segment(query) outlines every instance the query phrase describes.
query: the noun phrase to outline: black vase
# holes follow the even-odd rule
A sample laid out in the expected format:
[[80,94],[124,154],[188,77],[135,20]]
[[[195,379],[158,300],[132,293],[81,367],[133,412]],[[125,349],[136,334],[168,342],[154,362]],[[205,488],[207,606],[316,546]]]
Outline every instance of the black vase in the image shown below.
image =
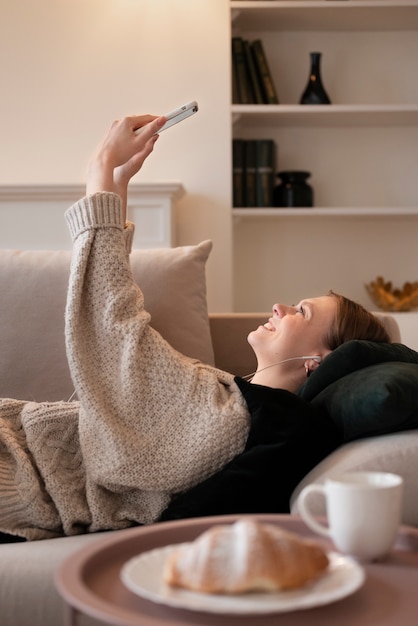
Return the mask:
[[276,207],[313,207],[313,188],[305,181],[310,177],[310,172],[294,170],[295,171],[282,171],[276,175],[283,181],[273,189],[273,205]]
[[311,61],[310,73],[307,85],[300,99],[300,104],[312,104],[310,105],[328,104],[332,103],[322,83],[320,69],[321,53],[317,52],[310,52],[310,63]]

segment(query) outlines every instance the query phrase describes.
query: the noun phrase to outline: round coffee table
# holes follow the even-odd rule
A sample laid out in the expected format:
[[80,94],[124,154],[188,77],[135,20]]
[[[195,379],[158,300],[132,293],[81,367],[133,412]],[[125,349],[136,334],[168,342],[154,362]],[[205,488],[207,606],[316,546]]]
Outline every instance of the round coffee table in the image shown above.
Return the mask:
[[239,517],[250,517],[265,522],[274,523],[306,537],[314,538],[329,550],[336,550],[328,541],[313,534],[298,517],[287,515],[251,515],[210,517],[168,522],[116,532],[105,539],[97,541],[70,556],[57,571],[55,579],[57,589],[65,601],[67,626],[76,626],[78,614],[83,613],[112,626],[276,626],[282,624],[288,626],[304,625],[309,622],[309,626],[351,626],[356,623],[367,624],[414,626],[417,622],[418,565],[418,530],[410,527],[401,527],[393,550],[384,561],[365,565],[366,579],[364,585],[350,596],[327,605],[287,613],[260,615],[219,615],[174,608],[143,599],[127,589],[120,579],[120,570],[127,560],[143,552],[166,545],[192,540],[212,525],[233,522]]

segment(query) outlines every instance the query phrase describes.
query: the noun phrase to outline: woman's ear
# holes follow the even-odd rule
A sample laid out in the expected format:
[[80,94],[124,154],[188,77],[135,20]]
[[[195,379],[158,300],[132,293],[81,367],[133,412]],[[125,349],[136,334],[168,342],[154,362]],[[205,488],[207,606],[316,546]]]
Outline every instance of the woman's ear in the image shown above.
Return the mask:
[[305,370],[306,372],[306,376],[309,377],[312,372],[319,366],[323,359],[324,358],[318,355],[317,357],[308,358],[304,363]]

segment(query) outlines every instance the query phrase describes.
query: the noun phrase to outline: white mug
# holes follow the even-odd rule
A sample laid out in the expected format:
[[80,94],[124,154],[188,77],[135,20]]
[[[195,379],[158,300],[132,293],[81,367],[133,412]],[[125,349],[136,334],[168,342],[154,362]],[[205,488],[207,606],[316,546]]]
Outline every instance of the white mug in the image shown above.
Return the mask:
[[[305,523],[317,533],[330,537],[339,550],[362,561],[371,561],[379,559],[387,555],[394,543],[401,518],[403,487],[403,478],[395,474],[380,472],[352,472],[326,479],[324,485],[312,484],[302,490],[298,498],[298,509]],[[328,526],[322,524],[313,517],[308,508],[308,498],[311,493],[319,493],[325,495]]]

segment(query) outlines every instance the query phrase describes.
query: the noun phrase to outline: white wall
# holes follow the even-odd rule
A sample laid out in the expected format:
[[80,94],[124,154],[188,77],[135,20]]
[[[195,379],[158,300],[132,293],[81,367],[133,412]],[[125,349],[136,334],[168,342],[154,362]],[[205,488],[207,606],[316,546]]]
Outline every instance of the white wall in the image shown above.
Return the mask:
[[[376,224],[365,221],[324,220],[300,222],[244,221],[236,225],[234,256],[232,250],[230,163],[230,24],[229,0],[0,0],[0,147],[0,185],[73,184],[84,182],[87,157],[113,119],[134,112],[162,113],[189,99],[199,100],[199,114],[161,135],[155,151],[134,182],[181,181],[187,193],[177,204],[177,244],[184,245],[210,238],[215,242],[208,266],[208,298],[210,311],[245,310],[265,311],[276,301],[290,302],[332,288],[372,306],[363,284],[381,274],[398,285],[417,278],[415,236],[417,219],[379,219]],[[376,61],[377,44],[388,37],[404,86],[400,101],[416,102],[416,81],[404,79],[415,71],[399,62],[392,34],[358,35],[350,48],[347,35],[319,34],[317,43],[308,32],[263,36],[283,102],[295,101],[306,79],[308,46],[314,43],[322,46],[339,43],[357,54],[351,67],[357,71],[362,57]],[[393,136],[395,149],[389,158],[383,145],[376,163],[367,149],[361,160],[354,149],[356,167],[361,168],[366,160],[379,183],[358,188],[358,183],[347,186],[353,197],[338,196],[340,203],[416,205],[417,179],[413,171],[417,160],[416,141],[405,141],[405,135],[417,135],[417,129],[385,129],[385,138]],[[329,178],[326,166],[337,141],[332,134],[323,166],[320,152],[303,162],[294,162],[290,148],[295,128],[280,134],[279,169],[299,166],[310,170],[315,160],[315,191],[323,204],[333,206],[334,198],[327,198]],[[354,167],[348,134],[354,138],[365,129],[348,129],[338,136],[343,139],[334,174],[343,178]],[[415,33],[403,33],[399,54],[413,59],[416,46]],[[397,100],[373,91],[382,80],[367,82],[366,102]],[[361,98],[352,96],[353,76],[348,73],[347,93],[339,93],[340,101],[363,101],[365,92],[362,85]],[[330,92],[334,94],[329,53],[324,55],[324,72]],[[386,179],[397,182],[395,196],[380,197]],[[51,230],[51,220],[36,207],[31,220],[42,220],[45,231]],[[13,224],[13,206],[8,217],[0,212],[1,234]],[[290,45],[292,63],[283,63],[285,47]],[[406,142],[412,155],[404,169]],[[32,232],[30,216],[20,227]],[[381,66],[394,71],[389,57]],[[323,146],[325,134],[315,128],[310,135],[320,134]],[[321,167],[328,186],[320,186]],[[301,76],[301,86],[293,82],[295,74]],[[335,242],[344,234],[344,248]],[[43,245],[37,234],[34,248]],[[396,153],[403,155],[395,169]],[[369,131],[375,139],[379,131]],[[232,263],[236,274],[232,280]]]
[[[59,0],[0,0],[0,75],[1,93],[0,138],[0,185],[37,184],[71,184],[84,182],[85,167],[90,153],[112,120],[126,114],[146,112],[163,113],[191,99],[199,100],[200,114],[161,135],[154,153],[135,180],[147,182],[175,180],[184,184],[186,194],[177,204],[177,244],[184,245],[210,238],[215,242],[208,268],[208,290],[209,308],[213,311],[229,310],[232,306],[230,188],[229,57],[229,9],[227,0]],[[5,216],[0,215],[0,228],[6,224]],[[40,212],[33,215],[33,219],[43,220]],[[30,229],[30,223],[16,226]],[[45,231],[50,227],[45,218]]]

